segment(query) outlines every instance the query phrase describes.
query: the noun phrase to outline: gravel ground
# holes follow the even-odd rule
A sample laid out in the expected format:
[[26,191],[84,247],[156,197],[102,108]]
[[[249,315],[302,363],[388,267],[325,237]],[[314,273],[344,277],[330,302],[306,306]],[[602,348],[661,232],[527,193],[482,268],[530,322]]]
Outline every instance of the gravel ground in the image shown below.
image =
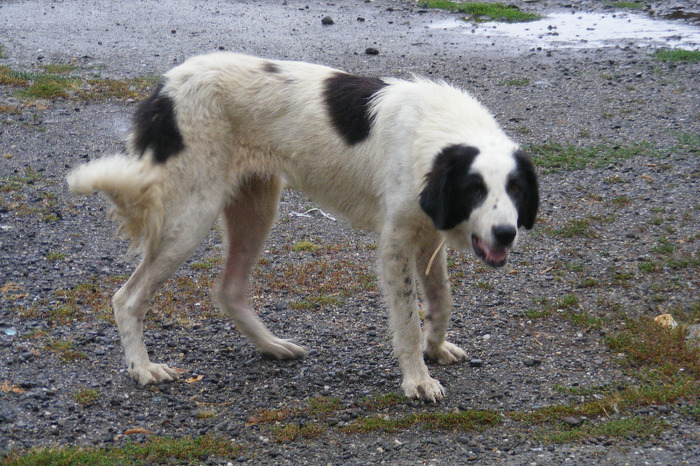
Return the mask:
[[[124,370],[118,334],[103,305],[136,264],[125,256],[126,242],[116,239],[102,199],[71,197],[63,180],[69,168],[120,148],[135,103],[116,99],[86,102],[69,99],[22,104],[11,87],[0,87],[0,155],[0,455],[37,446],[119,446],[128,441],[145,442],[152,434],[179,437],[213,434],[243,445],[237,458],[202,457],[201,463],[309,464],[528,463],[698,464],[700,457],[697,400],[641,407],[633,415],[666,423],[663,432],[648,438],[635,434],[619,437],[596,436],[577,443],[553,443],[536,436],[538,427],[505,418],[497,425],[481,431],[428,428],[418,424],[391,433],[349,434],[342,428],[365,416],[394,419],[413,414],[462,412],[470,409],[521,412],[585,400],[579,389],[639,383],[637,378],[605,344],[604,337],[619,330],[623,316],[687,315],[698,306],[698,266],[670,267],[667,261],[698,258],[700,216],[698,142],[700,131],[700,64],[661,62],[650,56],[651,49],[624,42],[605,48],[536,49],[490,39],[494,44],[473,48],[468,35],[425,26],[454,18],[452,13],[423,10],[409,2],[381,1],[321,5],[269,2],[207,2],[206,9],[249,7],[257,13],[248,21],[276,21],[274,14],[259,18],[261,3],[310,29],[330,14],[338,30],[327,33],[320,25],[307,49],[292,40],[279,54],[266,37],[228,37],[225,48],[274,57],[313,60],[370,75],[404,75],[409,72],[446,79],[471,91],[491,109],[508,132],[525,145],[559,144],[598,148],[599,154],[648,142],[655,154],[617,159],[572,170],[541,167],[541,214],[537,227],[525,235],[510,264],[499,271],[486,268],[468,254],[450,253],[455,306],[449,336],[470,355],[466,363],[430,369],[446,388],[447,398],[436,406],[405,400],[376,409],[362,400],[399,391],[401,373],[391,355],[386,313],[375,282],[374,237],[313,211],[301,217],[314,203],[292,191],[285,191],[277,223],[255,275],[254,303],[274,333],[296,339],[310,349],[306,359],[283,362],[266,360],[217,313],[205,292],[214,281],[222,248],[218,227],[160,296],[147,324],[146,340],[153,359],[183,369],[181,381],[143,389],[135,385]],[[172,65],[173,57],[152,53],[164,48],[186,56],[220,47],[220,41],[203,45],[206,21],[190,27],[202,31],[183,43],[174,39],[186,25],[130,56],[112,51],[82,51],[79,39],[69,49],[56,29],[43,32],[54,41],[17,33],[15,5],[63,16],[66,3],[16,2],[1,5],[12,14],[0,21],[1,65],[34,70],[41,64],[74,61],[85,76],[116,77],[160,73]],[[320,436],[278,442],[274,425],[254,421],[265,410],[297,409],[283,423],[320,426]],[[545,13],[559,10],[605,11],[598,1],[515,1],[520,7]],[[325,418],[305,409],[316,396],[338,398],[340,408]],[[320,247],[312,251],[292,247],[303,239]],[[360,23],[370,24],[362,40],[352,35]],[[571,425],[600,423],[602,419],[568,419]],[[378,56],[364,55],[366,45],[379,48]],[[584,324],[566,316],[573,313],[588,316]],[[217,22],[209,37],[225,37]],[[320,302],[314,291],[319,287],[329,294]],[[685,2],[689,12],[698,11],[698,2]],[[658,14],[661,9],[650,2],[647,9]],[[323,34],[335,34],[326,48]]]

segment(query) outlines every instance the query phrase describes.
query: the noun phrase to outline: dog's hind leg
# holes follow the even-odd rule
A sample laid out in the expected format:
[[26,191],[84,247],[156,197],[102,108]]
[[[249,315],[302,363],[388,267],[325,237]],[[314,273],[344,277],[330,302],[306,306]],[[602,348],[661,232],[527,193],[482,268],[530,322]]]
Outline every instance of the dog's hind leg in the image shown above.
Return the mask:
[[167,381],[177,378],[177,372],[164,364],[157,364],[150,361],[143,338],[144,320],[147,309],[156,292],[161,286],[192,253],[210,230],[221,209],[221,203],[212,202],[213,196],[206,198],[208,203],[202,203],[200,198],[179,204],[177,218],[166,218],[160,233],[160,240],[147,247],[139,265],[129,279],[114,296],[112,301],[116,320],[124,349],[128,370],[133,379],[142,385]]
[[446,254],[445,247],[441,244],[437,253],[434,249],[439,242],[437,237],[432,245],[426,241],[423,246],[419,248],[416,259],[418,273],[427,305],[427,309],[423,331],[423,343],[424,353],[427,358],[436,361],[441,364],[450,364],[466,358],[466,353],[459,347],[445,340],[452,307],[452,302],[446,264]]
[[281,188],[281,180],[274,176],[256,176],[247,180],[236,193],[235,196],[225,208],[223,217],[226,226],[227,256],[225,266],[222,273],[218,297],[221,306],[234,321],[241,332],[254,341],[262,353],[278,359],[298,358],[306,354],[304,349],[288,340],[277,338],[265,326],[250,307],[249,300],[250,274],[276,216]]

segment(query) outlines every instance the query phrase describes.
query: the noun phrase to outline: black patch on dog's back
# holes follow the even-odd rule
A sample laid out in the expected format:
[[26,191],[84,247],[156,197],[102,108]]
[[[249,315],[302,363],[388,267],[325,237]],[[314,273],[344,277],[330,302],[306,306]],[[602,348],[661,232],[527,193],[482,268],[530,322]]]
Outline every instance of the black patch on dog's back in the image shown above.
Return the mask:
[[263,70],[268,73],[278,73],[280,72],[280,68],[275,64],[271,62],[266,62],[263,66]]
[[531,229],[534,225],[539,203],[539,193],[537,177],[534,167],[529,157],[523,151],[516,151],[513,155],[516,161],[516,169],[509,175],[507,183],[507,191],[514,203],[518,211],[518,227],[523,226],[527,229]]
[[452,145],[446,147],[438,154],[433,163],[433,168],[426,176],[426,185],[420,195],[420,205],[423,210],[431,219],[438,230],[449,230],[468,218],[473,210],[479,206],[485,199],[488,192],[482,176],[475,173],[470,173],[471,166],[474,160],[479,153],[479,149],[471,146],[461,145]]
[[152,149],[155,163],[165,163],[169,157],[174,155],[184,149],[184,143],[176,122],[174,104],[171,98],[162,93],[163,85],[161,84],[156,89],[151,96],[138,107],[134,117],[134,145],[139,154],[143,155],[148,148]]
[[378,78],[362,77],[339,72],[325,80],[324,99],[335,128],[348,145],[358,144],[369,136],[373,119],[370,114],[370,102],[377,92],[388,84]]

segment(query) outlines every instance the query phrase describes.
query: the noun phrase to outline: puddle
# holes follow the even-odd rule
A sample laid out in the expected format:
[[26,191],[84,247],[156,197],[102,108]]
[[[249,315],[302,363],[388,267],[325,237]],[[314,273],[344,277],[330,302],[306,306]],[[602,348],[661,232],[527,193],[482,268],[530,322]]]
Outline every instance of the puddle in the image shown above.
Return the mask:
[[641,15],[622,13],[551,13],[541,20],[524,23],[484,23],[476,24],[457,18],[430,25],[435,29],[460,29],[463,34],[473,34],[481,37],[515,39],[531,45],[545,49],[558,48],[593,48],[610,47],[622,44],[649,47],[683,48],[689,50],[700,50],[700,27],[677,21],[654,19]]

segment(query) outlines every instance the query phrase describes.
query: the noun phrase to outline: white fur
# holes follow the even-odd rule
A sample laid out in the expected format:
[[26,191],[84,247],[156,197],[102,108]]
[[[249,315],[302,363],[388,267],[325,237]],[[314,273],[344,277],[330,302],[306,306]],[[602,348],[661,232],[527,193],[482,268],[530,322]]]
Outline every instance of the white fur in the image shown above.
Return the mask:
[[[175,103],[177,122],[186,148],[162,164],[154,164],[149,153],[112,156],[78,168],[67,178],[72,191],[83,194],[96,190],[106,193],[122,222],[122,229],[143,248],[143,261],[112,300],[131,375],[143,385],[176,378],[176,373],[164,365],[151,363],[142,340],[143,318],[155,291],[190,255],[222,212],[226,226],[228,254],[218,295],[221,306],[263,352],[282,359],[303,356],[304,348],[271,335],[248,304],[249,274],[276,214],[282,178],[324,207],[341,214],[354,225],[377,232],[381,279],[389,306],[394,349],[403,375],[402,387],[407,396],[436,401],[444,396],[443,386],[430,376],[423,355],[446,365],[467,357],[463,350],[445,340],[451,305],[443,238],[461,249],[470,249],[473,233],[492,245],[491,227],[499,223],[516,224],[517,214],[505,191],[506,176],[514,168],[513,152],[518,147],[501,130],[491,115],[474,98],[450,85],[419,79],[407,81],[391,79],[372,104],[374,119],[369,138],[349,146],[332,125],[323,100],[323,81],[337,71],[326,67],[296,62],[273,61],[225,53],[192,58],[166,74],[164,91]],[[448,232],[437,231],[417,201],[436,155],[448,144],[468,144],[481,149],[472,169],[480,173],[489,187],[489,198],[469,219]],[[415,279],[423,289],[428,313],[422,330],[416,302]],[[427,262],[439,246],[436,259],[427,277]],[[263,72],[265,63],[274,63],[280,72]]]

